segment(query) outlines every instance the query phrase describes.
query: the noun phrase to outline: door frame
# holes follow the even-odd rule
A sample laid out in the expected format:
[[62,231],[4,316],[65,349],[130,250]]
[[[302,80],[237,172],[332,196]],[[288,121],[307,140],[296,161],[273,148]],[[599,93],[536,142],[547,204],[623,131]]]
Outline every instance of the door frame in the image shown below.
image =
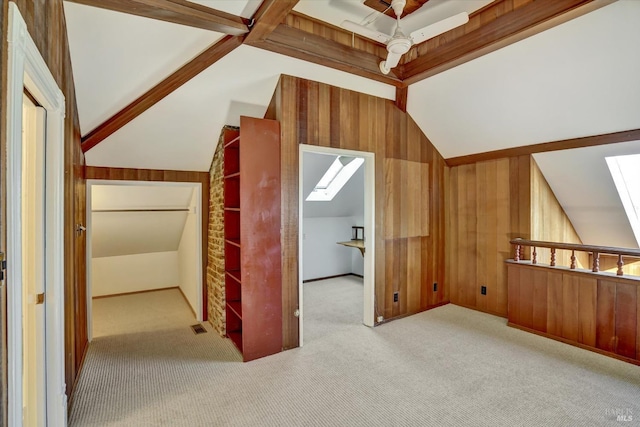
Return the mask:
[[197,250],[198,256],[196,270],[196,275],[198,280],[197,305],[194,309],[196,312],[196,320],[202,323],[204,316],[204,298],[202,242],[203,236],[203,221],[202,214],[203,204],[202,183],[198,182],[154,181],[121,180],[87,179],[86,182],[86,272],[87,294],[86,300],[87,310],[87,329],[88,341],[92,342],[92,324],[93,320],[92,311],[92,204],[92,185],[99,185],[126,186],[170,186],[191,187],[196,193],[196,199],[195,214],[198,218],[196,222]]
[[305,152],[335,155],[344,155],[364,158],[364,220],[366,248],[364,255],[364,269],[363,324],[370,327],[375,326],[375,153],[344,149],[303,144],[299,144],[299,180],[298,249],[298,269],[299,321],[299,346],[303,347],[303,320],[304,316],[303,303],[303,209],[304,202],[303,187],[303,158]]
[[65,379],[64,342],[65,338],[64,319],[64,134],[65,98],[29,33],[26,24],[15,3],[9,2],[8,17],[7,136],[7,274],[6,282],[7,298],[8,426],[22,425],[22,266],[21,184],[22,174],[22,98],[25,87],[46,111],[45,196],[46,217],[45,222],[45,269],[46,291],[45,303],[46,365],[46,425],[67,425],[67,401]]

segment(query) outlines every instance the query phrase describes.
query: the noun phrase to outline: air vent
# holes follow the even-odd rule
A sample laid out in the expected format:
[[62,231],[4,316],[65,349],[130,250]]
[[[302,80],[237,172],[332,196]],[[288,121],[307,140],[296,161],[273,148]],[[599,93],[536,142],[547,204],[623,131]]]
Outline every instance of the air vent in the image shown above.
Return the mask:
[[191,328],[196,335],[199,334],[207,333],[207,330],[200,324],[194,324],[196,325],[192,325]]

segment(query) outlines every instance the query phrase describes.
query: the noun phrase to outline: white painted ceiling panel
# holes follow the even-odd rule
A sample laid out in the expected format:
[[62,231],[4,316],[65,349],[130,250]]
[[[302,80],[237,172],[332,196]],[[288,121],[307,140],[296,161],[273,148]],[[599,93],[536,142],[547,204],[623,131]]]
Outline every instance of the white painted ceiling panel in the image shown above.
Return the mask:
[[93,212],[92,217],[92,257],[104,257],[168,251],[177,251],[188,213],[184,212],[107,212],[97,213]]
[[408,112],[445,158],[532,144],[633,129],[640,127],[640,22],[640,0],[622,0],[410,86],[408,101]]
[[[142,211],[146,209],[189,209],[192,205],[195,185],[91,185],[91,235],[92,257],[105,257],[157,252],[174,251],[178,249],[188,215],[196,215],[195,208],[188,211]],[[137,212],[95,212],[101,210],[132,210],[141,210]]]
[[631,154],[640,154],[640,141],[623,143],[534,154],[535,159],[559,202],[562,206],[584,244],[588,244],[632,248],[639,248],[634,235],[604,157]]
[[[364,23],[364,19],[376,18],[377,12],[373,9],[363,4],[364,0],[300,0],[293,9],[296,11],[339,27],[344,20],[348,20],[358,23]],[[430,0],[418,10],[406,17],[401,19],[401,27],[406,34],[454,15],[463,12],[471,13],[491,3],[494,0]],[[395,30],[395,19],[381,14],[368,27],[390,34]]]
[[237,16],[241,16],[245,18],[251,18],[260,5],[263,0],[190,0],[190,2],[199,4],[214,9],[226,12]]
[[214,32],[68,2],[64,2],[64,6],[79,114],[81,131],[85,135],[212,44],[225,35]]
[[239,125],[239,115],[263,117],[281,74],[288,74],[337,86],[388,99],[395,99],[395,87],[340,71],[248,46],[242,45],[158,103],[85,154],[88,165],[133,168],[208,171],[221,129],[225,125]]

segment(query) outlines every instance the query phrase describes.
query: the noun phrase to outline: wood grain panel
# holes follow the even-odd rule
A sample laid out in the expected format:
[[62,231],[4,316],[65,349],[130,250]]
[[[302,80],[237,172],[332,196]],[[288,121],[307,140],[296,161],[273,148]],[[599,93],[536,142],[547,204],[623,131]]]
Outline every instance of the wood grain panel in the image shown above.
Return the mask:
[[[283,185],[283,320],[297,308],[298,269],[298,144],[303,142],[310,145],[327,146],[375,153],[375,189],[376,225],[375,284],[376,312],[387,319],[427,309],[435,298],[431,284],[436,281],[442,294],[444,285],[444,216],[437,211],[444,209],[444,161],[410,117],[398,109],[391,101],[289,76],[282,76],[275,94],[275,116],[281,124]],[[428,186],[420,189],[421,197],[428,198],[424,205],[430,219],[424,236],[408,238],[385,238],[385,236],[400,236],[400,230],[411,230],[419,224],[414,219],[404,218],[399,214],[416,204],[388,194],[395,189],[395,182],[388,183],[385,177],[385,169],[389,159],[404,161],[396,164],[405,167],[411,163],[418,163],[402,171],[408,179],[405,183],[426,181]],[[283,325],[283,335],[290,346],[297,346],[297,319],[293,318],[288,324]],[[399,292],[399,302],[393,303],[393,291]],[[397,234],[388,234],[388,227],[398,230]],[[386,216],[394,214],[394,221],[390,223]],[[422,264],[421,270],[414,270],[415,264]],[[430,281],[427,287],[424,283],[425,279]]]
[[563,298],[564,294],[563,289],[563,278],[561,273],[550,272],[547,277],[548,283],[547,317],[547,333],[557,336],[562,336],[563,330],[563,306],[564,308]]
[[[529,173],[529,157],[497,160],[449,168],[448,204],[445,214],[447,218],[449,231],[446,238],[447,252],[449,254],[448,269],[451,302],[502,316],[507,315],[507,269],[504,261],[512,256],[512,250],[509,241],[515,235],[528,235],[530,231],[529,208],[530,204]],[[487,286],[487,296],[480,294],[480,286]]]
[[578,304],[579,310],[579,319],[578,342],[592,347],[596,347],[596,326],[597,304],[597,291],[598,287],[596,278],[590,278],[580,277],[578,285],[579,287],[579,300]]
[[425,163],[414,162],[397,159],[385,159],[385,172],[386,186],[392,191],[388,191],[385,204],[385,239],[429,236],[429,195],[428,191],[429,185],[429,165]]
[[532,328],[541,332],[547,332],[547,309],[548,287],[548,272],[540,269],[535,269],[533,272],[533,281],[532,306],[533,304],[532,312],[533,316],[532,323]]
[[520,272],[524,270],[514,265],[507,265],[509,281],[508,279],[508,311],[507,318],[510,323],[519,324],[519,299],[520,277]]
[[562,310],[563,316],[562,333],[562,337],[572,341],[578,341],[578,336],[579,323],[578,316],[579,290],[579,278],[571,275],[563,275],[562,292]]
[[615,316],[616,302],[616,283],[611,281],[603,280],[599,280],[597,291],[597,314],[596,347],[603,350],[611,352],[615,352],[616,344],[616,320]]
[[[531,239],[542,241],[583,244],[568,217],[556,197],[534,159],[531,157]],[[556,266],[571,266],[571,251],[558,250],[556,254]],[[549,248],[537,248],[539,264],[550,264],[551,252]],[[589,257],[587,253],[577,251],[576,255],[578,268],[589,268]]]
[[637,320],[637,285],[625,283],[617,283],[616,288],[615,313],[615,331],[617,339],[616,352],[621,355],[632,358],[636,358]]

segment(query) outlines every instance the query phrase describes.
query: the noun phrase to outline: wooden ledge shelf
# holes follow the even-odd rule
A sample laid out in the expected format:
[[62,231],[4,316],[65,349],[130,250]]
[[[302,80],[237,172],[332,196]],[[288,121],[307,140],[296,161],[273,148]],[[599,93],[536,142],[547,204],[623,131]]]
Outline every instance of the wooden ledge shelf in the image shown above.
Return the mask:
[[358,248],[364,258],[365,250],[364,240],[352,240],[350,241],[338,242],[336,243],[344,246]]
[[240,138],[239,134],[238,136],[233,139],[225,144],[224,147],[225,148],[237,148],[239,144]]
[[240,177],[240,172],[236,172],[236,173],[229,174],[224,176],[225,179],[236,179]]
[[233,279],[239,283],[241,283],[241,271],[239,270],[226,270],[227,275],[228,275]]
[[227,306],[237,315],[239,319],[242,319],[242,306],[240,301],[227,301]]
[[225,239],[225,242],[230,244],[239,248],[241,247],[240,244],[240,240],[238,239]]

